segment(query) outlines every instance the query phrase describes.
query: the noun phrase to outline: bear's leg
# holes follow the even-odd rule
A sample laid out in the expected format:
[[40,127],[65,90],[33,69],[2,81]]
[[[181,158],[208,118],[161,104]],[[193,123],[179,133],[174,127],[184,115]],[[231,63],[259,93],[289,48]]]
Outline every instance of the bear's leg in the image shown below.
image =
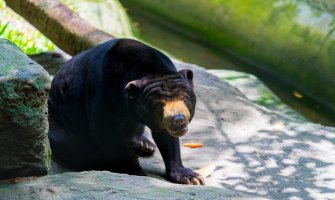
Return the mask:
[[[99,148],[101,152],[99,156],[102,156],[107,164],[103,168],[109,171],[121,173],[126,173],[132,175],[146,175],[138,162],[138,159],[129,147],[129,140],[130,136],[136,133],[134,125],[138,123],[129,123],[127,119],[124,118],[124,109],[121,105],[123,104],[117,100],[109,101],[112,99],[106,97],[106,92],[101,93],[101,90],[106,89],[105,87],[96,83],[100,88],[91,88],[94,93],[86,95],[86,108],[89,124],[89,135],[92,136],[92,140]],[[119,94],[109,94],[112,96],[119,96]],[[130,127],[131,131],[127,131]]]
[[[126,173],[132,175],[145,175],[144,171],[139,164],[137,156],[133,153],[128,144],[130,135],[135,134],[134,124],[123,123],[119,121],[108,120],[112,117],[102,117],[107,115],[93,114],[94,118],[90,118],[90,134],[92,135],[100,149],[101,149],[102,155],[108,164],[104,168],[109,171],[121,173]],[[99,111],[98,109],[94,109],[95,112]]]
[[103,165],[104,160],[99,150],[96,145],[89,141],[78,137],[68,132],[67,132],[53,121],[49,119],[49,131],[48,135],[50,143],[50,146],[52,150],[52,154],[53,160],[67,168],[78,170],[87,170],[96,169]]
[[155,151],[156,147],[157,146],[147,139],[144,135],[143,137],[145,126],[141,124],[138,124],[138,127],[136,128],[136,132],[134,136],[130,139],[129,144],[129,146],[136,156],[143,157],[148,157],[153,155]]
[[167,179],[172,182],[184,184],[205,185],[205,183],[201,175],[188,168],[184,167],[181,160],[180,149],[180,145],[179,138],[173,137],[167,133],[161,132],[153,132],[152,135],[161,154],[163,158],[166,167]]

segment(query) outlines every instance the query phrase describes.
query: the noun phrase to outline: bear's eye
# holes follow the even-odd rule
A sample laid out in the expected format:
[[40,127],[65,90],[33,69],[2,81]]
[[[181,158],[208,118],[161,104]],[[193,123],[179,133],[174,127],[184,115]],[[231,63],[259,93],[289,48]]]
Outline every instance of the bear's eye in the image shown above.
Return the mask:
[[162,103],[158,103],[155,105],[156,109],[161,110],[163,110],[164,106],[164,104]]
[[188,96],[185,96],[183,100],[185,104],[189,104],[190,100]]

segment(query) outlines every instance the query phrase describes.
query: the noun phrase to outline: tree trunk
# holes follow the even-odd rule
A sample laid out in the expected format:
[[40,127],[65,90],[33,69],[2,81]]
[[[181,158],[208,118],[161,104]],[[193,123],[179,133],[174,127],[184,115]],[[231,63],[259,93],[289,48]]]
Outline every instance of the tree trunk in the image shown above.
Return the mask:
[[100,30],[99,30],[81,18],[71,10],[57,0],[5,0],[6,4],[17,13],[23,17],[52,41],[60,48],[69,54],[74,55],[104,42],[114,37]]

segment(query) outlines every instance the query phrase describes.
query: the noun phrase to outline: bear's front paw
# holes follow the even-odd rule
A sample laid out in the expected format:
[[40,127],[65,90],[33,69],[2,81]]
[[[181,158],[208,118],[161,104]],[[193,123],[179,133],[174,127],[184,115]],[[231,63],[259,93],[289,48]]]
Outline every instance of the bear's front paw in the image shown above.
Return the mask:
[[201,175],[196,172],[193,171],[193,170],[183,167],[179,167],[172,170],[168,173],[168,179],[173,182],[176,183],[191,185],[205,185],[205,182]]

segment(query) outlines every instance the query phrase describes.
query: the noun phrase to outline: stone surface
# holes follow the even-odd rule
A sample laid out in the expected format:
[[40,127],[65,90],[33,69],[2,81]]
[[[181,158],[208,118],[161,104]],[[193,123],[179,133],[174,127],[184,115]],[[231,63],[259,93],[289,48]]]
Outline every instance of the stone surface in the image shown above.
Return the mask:
[[230,70],[225,70],[211,69],[206,71],[222,79],[238,89],[252,102],[262,106],[267,109],[280,114],[292,117],[298,119],[303,120],[307,120],[303,116],[284,103],[263,83],[258,78],[251,74]]
[[232,191],[225,189],[213,187],[191,186],[186,186],[174,184],[147,177],[132,176],[121,174],[112,173],[104,171],[100,172],[94,171],[84,172],[79,173],[71,172],[55,175],[43,177],[33,181],[22,182],[15,184],[4,184],[0,185],[0,200],[25,199],[41,199],[45,200],[50,199],[69,199],[73,200],[80,199],[95,199],[99,200],[108,199],[123,199],[127,200],[138,199],[148,200],[167,199],[173,200],[210,199],[261,199],[256,197],[246,195],[242,193]]
[[[308,122],[292,110],[284,106],[275,97],[271,97],[275,103],[262,106],[258,104],[260,97],[255,90],[263,87],[257,83],[253,88],[248,84],[243,84],[230,81],[235,87],[196,66],[175,61],[178,68],[188,68],[194,70],[195,91],[198,98],[197,107],[194,119],[190,125],[188,134],[181,138],[181,143],[192,142],[199,142],[204,143],[204,148],[192,149],[181,146],[182,158],[185,166],[196,169],[212,164],[216,164],[216,169],[212,175],[205,179],[208,186],[212,186],[229,189],[230,191],[243,192],[260,196],[271,199],[335,199],[335,129]],[[141,163],[148,175],[157,179],[164,180],[164,166],[160,155],[157,151],[153,157],[148,159],[141,159]],[[58,173],[65,170],[55,165],[53,173]],[[232,73],[227,70],[224,75],[218,74],[222,77]],[[145,134],[150,135],[147,130]]]
[[22,176],[45,175],[49,171],[50,165],[50,150],[47,135],[48,126],[47,117],[47,98],[50,87],[50,78],[47,72],[39,65],[34,61],[28,58],[20,49],[10,42],[6,40],[0,39],[0,132],[0,179]]
[[[318,125],[296,117],[270,110],[254,103],[236,88],[194,65],[176,62],[179,69],[188,68],[194,70],[195,80],[195,91],[198,98],[195,116],[189,127],[189,132],[181,139],[181,143],[194,142],[202,142],[205,146],[196,150],[181,146],[182,158],[185,166],[196,169],[212,164],[216,164],[216,169],[212,175],[205,179],[207,185],[214,186],[261,196],[272,199],[335,199],[335,128]],[[141,162],[147,172],[154,177],[162,177],[164,173],[164,166],[160,155],[157,151],[153,158],[142,159]]]
[[38,54],[28,55],[31,59],[35,61],[42,66],[43,66],[44,69],[47,70],[50,75],[52,75],[56,74],[58,70],[62,67],[65,62],[71,58],[71,56],[64,52],[58,49],[54,51],[44,52]]

